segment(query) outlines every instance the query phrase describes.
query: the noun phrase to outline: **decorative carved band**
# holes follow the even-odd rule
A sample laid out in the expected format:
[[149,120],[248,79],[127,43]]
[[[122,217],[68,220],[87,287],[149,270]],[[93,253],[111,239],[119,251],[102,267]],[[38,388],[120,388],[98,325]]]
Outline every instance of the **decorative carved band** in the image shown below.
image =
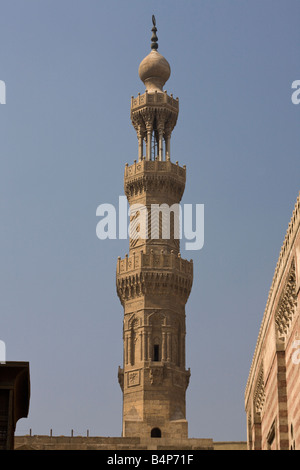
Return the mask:
[[186,179],[186,166],[180,167],[177,162],[176,165],[170,161],[149,161],[143,160],[139,162],[135,162],[131,165],[125,164],[125,170],[124,175],[125,179],[136,176],[140,174],[150,173],[154,173],[158,174],[165,173],[175,175],[179,178],[185,183]]
[[138,95],[138,97],[131,100],[131,111],[130,115],[132,123],[137,132],[145,132],[149,124],[153,124],[156,119],[158,127],[165,128],[170,132],[172,131],[176,124],[179,111],[179,99],[174,100],[173,96],[168,96],[167,93],[150,93],[146,92],[142,95]]
[[261,365],[261,367],[257,381],[254,396],[254,408],[256,413],[261,417],[263,410],[265,402],[265,394],[264,375],[263,368]]
[[179,109],[179,98],[174,99],[172,94],[169,96],[167,92],[161,93],[148,93],[147,91],[141,95],[140,92],[136,98],[132,97],[131,102],[131,110],[134,111],[144,106],[151,105],[156,106],[160,104],[168,105],[169,107],[178,111]]
[[145,194],[147,195],[147,200],[151,199],[152,194],[157,202],[158,195],[163,195],[163,199],[162,202],[166,202],[166,196],[173,198],[175,202],[179,203],[182,197],[185,188],[186,176],[186,167],[181,168],[178,164],[174,164],[169,161],[149,161],[143,160],[130,166],[125,166],[124,185],[124,191],[130,203],[133,202],[131,198]]
[[170,175],[161,175],[153,174],[151,175],[142,175],[128,181],[125,180],[124,187],[125,194],[127,197],[130,203],[133,202],[131,198],[136,196],[140,196],[143,194],[147,194],[147,198],[150,199],[152,195],[155,199],[161,194],[167,195],[173,198],[175,202],[180,203],[185,187],[185,183],[175,178]]
[[117,292],[123,307],[126,300],[131,300],[147,294],[153,295],[176,296],[182,301],[187,302],[192,286],[192,277],[179,272],[174,269],[174,272],[159,272],[155,271],[141,272],[130,275],[117,276]]
[[126,255],[125,259],[118,258],[117,269],[117,276],[120,276],[130,274],[134,271],[152,271],[157,270],[168,271],[173,270],[177,271],[183,275],[193,278],[193,260],[189,261],[181,258],[180,254],[176,256],[174,253],[164,253],[158,254],[151,252],[147,254],[142,251],[137,254],[133,252],[131,257]]
[[275,321],[277,333],[280,339],[285,340],[293,320],[296,309],[297,304],[296,283],[295,263],[293,259],[291,266],[283,291],[280,298],[275,316]]

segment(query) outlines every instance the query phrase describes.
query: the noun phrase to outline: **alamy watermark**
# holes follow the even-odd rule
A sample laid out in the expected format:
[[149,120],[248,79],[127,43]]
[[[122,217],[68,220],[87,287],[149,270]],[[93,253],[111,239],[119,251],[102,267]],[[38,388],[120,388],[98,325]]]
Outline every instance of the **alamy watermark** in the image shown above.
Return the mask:
[[4,341],[0,340],[0,364],[5,364],[6,362],[6,346]]
[[176,203],[170,206],[167,204],[153,204],[149,207],[139,204],[133,204],[128,208],[126,196],[119,196],[118,217],[116,207],[112,204],[101,204],[97,207],[96,216],[101,218],[96,227],[96,232],[97,236],[100,240],[111,239],[143,239],[185,239],[185,250],[201,250],[204,244],[204,204],[185,204],[181,205]]
[[300,102],[300,80],[296,80],[292,82],[291,88],[296,90],[292,93],[291,98],[293,104],[298,105]]
[[0,104],[6,104],[6,85],[4,81],[2,80],[0,80]]
[[294,349],[298,348],[297,349],[294,353],[293,352],[292,359],[293,364],[297,365],[300,364],[300,340],[295,340],[292,345],[292,348]]

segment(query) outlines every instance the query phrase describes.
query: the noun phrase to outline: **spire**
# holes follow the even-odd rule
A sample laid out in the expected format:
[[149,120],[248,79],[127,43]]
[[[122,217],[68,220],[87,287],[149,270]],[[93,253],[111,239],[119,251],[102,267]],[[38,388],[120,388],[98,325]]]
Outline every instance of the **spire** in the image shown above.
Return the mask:
[[151,42],[151,51],[143,60],[140,64],[139,69],[139,74],[140,78],[146,86],[147,91],[152,92],[163,92],[163,87],[167,80],[169,79],[171,71],[170,66],[167,60],[157,51],[158,47],[158,38],[156,34],[157,29],[156,26],[156,20],[154,15],[152,15],[152,22],[153,24]]
[[[192,287],[193,275],[193,263],[181,258],[179,237],[180,213],[176,210],[183,194],[186,180],[186,169],[170,161],[170,144],[171,134],[177,120],[180,102],[162,89],[170,75],[170,67],[167,61],[157,50],[156,22],[153,15],[151,50],[139,65],[139,75],[146,88],[145,93],[131,99],[130,117],[138,137],[138,159],[130,167],[126,163],[124,175],[124,187],[130,208],[130,228],[129,255],[118,259],[116,284],[118,295],[124,309],[123,330],[123,368],[119,367],[118,376],[123,394],[123,437],[139,437],[145,439],[155,437],[188,439],[188,424],[186,418],[186,390],[191,372],[185,368],[185,306]],[[173,222],[170,216],[173,211]]]
[[157,45],[158,38],[156,34],[157,30],[156,25],[156,20],[154,15],[152,15],[152,20],[153,26],[152,30],[151,30],[153,34],[152,33],[151,42],[151,49],[153,50],[157,50],[158,48],[158,43]]
[[[152,15],[153,28],[152,29],[153,34],[151,40],[151,51],[141,62],[139,66],[139,76],[146,88],[144,95],[140,95],[135,99],[132,97],[130,114],[133,125],[137,133],[139,144],[139,161],[142,161],[144,157],[148,160],[157,159],[160,161],[170,161],[170,140],[173,129],[176,124],[179,110],[179,103],[178,98],[174,99],[172,93],[169,97],[163,88],[170,76],[171,70],[168,62],[157,50],[158,46],[156,32],[156,23],[155,16]],[[144,144],[146,143],[146,151],[144,156]]]

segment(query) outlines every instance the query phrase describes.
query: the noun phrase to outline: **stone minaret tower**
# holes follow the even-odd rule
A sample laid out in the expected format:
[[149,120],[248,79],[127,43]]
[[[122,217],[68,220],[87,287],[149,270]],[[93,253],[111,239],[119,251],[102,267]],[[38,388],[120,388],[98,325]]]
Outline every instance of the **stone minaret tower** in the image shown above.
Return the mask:
[[[172,132],[178,117],[179,101],[162,89],[170,74],[170,65],[158,51],[155,18],[153,18],[151,53],[140,64],[139,75],[146,88],[145,93],[131,99],[131,119],[138,136],[138,161],[125,166],[124,187],[131,211],[131,231],[129,253],[124,259],[119,258],[117,268],[117,292],[124,309],[123,339],[124,345],[123,368],[119,368],[119,380],[123,393],[123,437],[161,437],[182,439],[188,437],[188,427],[186,417],[186,390],[189,382],[190,372],[185,365],[185,306],[191,290],[193,278],[193,262],[181,259],[178,233],[179,213],[173,208],[177,208],[184,192],[186,177],[186,169],[171,161],[170,142]],[[158,218],[151,216],[151,208],[171,207],[171,211],[157,211]]]

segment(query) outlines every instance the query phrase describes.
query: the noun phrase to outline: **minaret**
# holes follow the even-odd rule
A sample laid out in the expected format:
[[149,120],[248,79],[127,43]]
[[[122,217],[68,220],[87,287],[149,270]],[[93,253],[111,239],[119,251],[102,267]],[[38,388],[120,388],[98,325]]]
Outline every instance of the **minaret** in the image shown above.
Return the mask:
[[189,382],[190,370],[186,370],[185,359],[185,306],[191,290],[193,278],[193,262],[181,259],[179,237],[179,206],[185,187],[186,169],[171,161],[171,134],[177,121],[180,102],[162,89],[170,74],[169,62],[158,52],[156,21],[153,15],[151,53],[139,65],[139,75],[146,88],[145,93],[131,99],[131,121],[137,133],[138,143],[138,158],[131,166],[125,165],[124,187],[131,211],[130,221],[131,225],[129,253],[124,259],[119,258],[117,268],[117,292],[124,309],[123,337],[124,347],[123,368],[119,368],[118,379],[123,392],[123,437],[160,437],[182,439],[188,437],[188,426],[186,418],[186,390]]

